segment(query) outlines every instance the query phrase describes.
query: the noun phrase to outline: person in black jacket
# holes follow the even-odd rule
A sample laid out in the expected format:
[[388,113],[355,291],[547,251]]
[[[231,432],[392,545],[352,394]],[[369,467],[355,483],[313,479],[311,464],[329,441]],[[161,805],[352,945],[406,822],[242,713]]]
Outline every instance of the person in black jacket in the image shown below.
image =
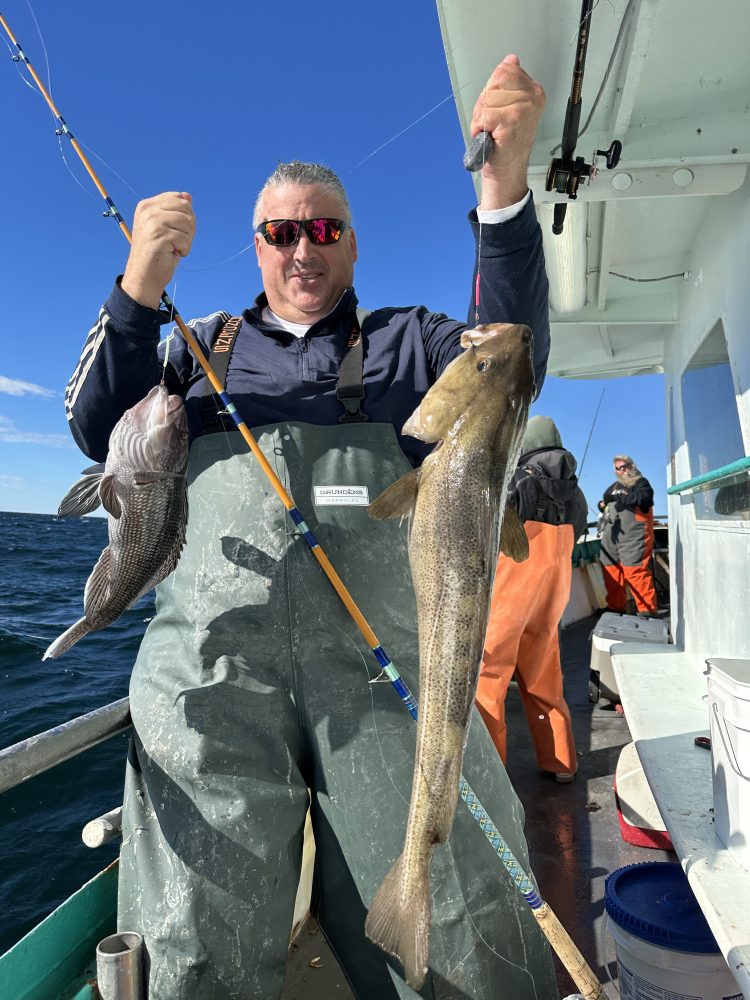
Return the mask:
[[657,612],[657,600],[651,565],[654,542],[653,513],[653,490],[649,482],[641,473],[630,456],[617,454],[612,461],[617,479],[605,490],[603,498],[598,505],[601,512],[601,562],[607,597],[607,611],[624,613],[626,609],[626,584],[630,587],[638,614],[645,618]]
[[[182,336],[175,335],[166,360],[158,329],[171,318],[158,305],[180,259],[189,253],[196,225],[190,195],[172,190],[138,204],[128,265],[92,328],[65,396],[70,426],[83,451],[100,461],[116,420],[160,381],[185,399],[191,434],[187,539],[175,571],[157,589],[157,610],[140,647],[129,689],[134,735],[126,774],[117,925],[143,933],[148,955],[150,1000],[272,1000],[281,996],[308,808],[315,836],[315,913],[359,1000],[413,1000],[416,996],[394,962],[364,936],[365,915],[376,889],[401,850],[414,762],[414,723],[387,685],[373,684],[379,665],[305,546],[304,525],[296,527],[230,421]],[[476,322],[472,300],[467,324],[420,305],[359,310],[353,283],[358,247],[351,208],[339,178],[326,166],[295,161],[278,165],[257,197],[253,225],[263,290],[233,323],[223,311],[190,323],[204,352],[226,361],[220,382],[343,580],[409,686],[416,689],[419,660],[415,606],[404,528],[368,517],[367,503],[425,456],[422,444],[399,433],[405,421],[461,348],[461,333]],[[543,936],[467,808],[458,812],[449,840],[432,859],[434,901],[428,978],[422,994],[527,1000],[554,995],[554,968]],[[481,256],[479,322],[525,323],[532,329],[537,392],[544,378],[549,345],[547,288],[540,231],[527,183],[528,159],[545,96],[512,55],[497,67],[477,102],[476,127],[490,130],[497,143],[482,171],[482,203],[470,218]],[[527,860],[520,806],[484,727],[473,725],[468,738],[463,767],[515,854]],[[440,209],[417,204],[410,219],[383,217],[393,240],[411,238],[418,254],[421,214]]]
[[520,564],[501,554],[498,561],[476,702],[503,762],[507,760],[507,734],[504,703],[510,681],[515,673],[540,769],[554,774],[560,783],[573,780],[578,766],[569,709],[564,699],[558,633],[558,625],[569,598],[572,572],[571,556],[574,542],[586,532],[587,505],[575,474],[577,460],[563,447],[558,429],[550,417],[534,416],[529,420],[509,498],[523,522],[529,541],[529,559]]

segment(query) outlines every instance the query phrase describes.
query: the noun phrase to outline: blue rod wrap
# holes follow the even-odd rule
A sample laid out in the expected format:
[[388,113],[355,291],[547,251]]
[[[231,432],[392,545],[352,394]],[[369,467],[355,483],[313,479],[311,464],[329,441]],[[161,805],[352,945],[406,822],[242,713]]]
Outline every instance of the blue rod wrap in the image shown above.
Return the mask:
[[296,507],[288,508],[288,512],[294,522],[299,528],[303,536],[311,549],[319,547],[319,543],[311,530],[304,520],[300,512]]
[[[124,224],[124,220],[110,197],[106,196],[105,200],[109,208],[109,215],[115,218],[118,224]],[[70,138],[73,138],[72,134],[68,134]]]
[[471,788],[465,778],[461,776],[459,780],[459,788],[461,797],[478,823],[519,890],[524,896],[531,909],[537,909],[543,904],[535,887],[494,825]]

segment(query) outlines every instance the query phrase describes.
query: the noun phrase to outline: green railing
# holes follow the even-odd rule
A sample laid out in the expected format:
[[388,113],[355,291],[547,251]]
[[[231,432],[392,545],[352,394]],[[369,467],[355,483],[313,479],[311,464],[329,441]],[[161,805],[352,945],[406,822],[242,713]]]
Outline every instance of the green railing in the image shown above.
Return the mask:
[[732,485],[747,481],[750,470],[750,457],[743,458],[668,488],[667,493],[672,495],[704,491],[724,485]]

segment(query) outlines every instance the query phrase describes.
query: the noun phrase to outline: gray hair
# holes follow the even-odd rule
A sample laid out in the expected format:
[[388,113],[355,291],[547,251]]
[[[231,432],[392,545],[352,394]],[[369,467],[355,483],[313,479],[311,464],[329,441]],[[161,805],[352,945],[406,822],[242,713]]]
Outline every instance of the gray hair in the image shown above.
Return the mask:
[[642,473],[638,468],[633,458],[627,455],[620,454],[613,457],[613,465],[615,466],[619,463],[625,463],[628,468],[622,473],[616,473],[626,485],[633,485],[636,481],[642,477]]
[[253,226],[254,230],[263,220],[262,203],[264,194],[268,189],[288,185],[317,185],[327,189],[338,198],[342,205],[344,221],[351,224],[351,212],[346,192],[341,181],[334,171],[322,164],[292,161],[288,163],[280,163],[268,178],[257,196],[253,214]]

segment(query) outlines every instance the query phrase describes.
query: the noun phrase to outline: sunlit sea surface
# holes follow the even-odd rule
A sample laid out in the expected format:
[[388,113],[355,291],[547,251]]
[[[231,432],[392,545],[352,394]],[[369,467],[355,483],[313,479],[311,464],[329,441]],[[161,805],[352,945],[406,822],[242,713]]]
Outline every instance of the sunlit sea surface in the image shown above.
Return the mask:
[[[62,519],[55,516],[0,513],[0,749],[127,696],[130,671],[146,624],[153,613],[153,595],[148,595],[111,626],[82,640],[59,659],[41,662],[48,644],[82,615],[84,585],[108,539],[105,518]],[[0,795],[0,954],[116,856],[120,841],[93,850],[84,846],[80,835],[85,823],[121,804],[128,735],[124,733]]]

